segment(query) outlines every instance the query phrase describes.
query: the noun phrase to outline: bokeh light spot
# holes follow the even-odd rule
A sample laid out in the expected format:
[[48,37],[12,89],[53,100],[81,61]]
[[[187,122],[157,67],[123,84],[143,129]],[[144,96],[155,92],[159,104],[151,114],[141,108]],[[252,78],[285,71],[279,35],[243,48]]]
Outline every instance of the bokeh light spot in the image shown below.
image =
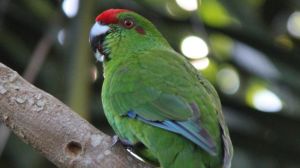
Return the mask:
[[193,11],[197,10],[198,6],[197,0],[176,0],[176,2],[178,5],[178,6],[187,11]]
[[177,15],[172,6],[172,3],[168,2],[166,4],[166,10],[171,16],[176,17]]
[[200,59],[191,61],[191,64],[198,70],[202,70],[206,69],[209,65],[209,59],[207,58],[204,58]]
[[79,0],[64,0],[62,4],[62,8],[67,17],[71,18],[76,16],[76,15],[78,12],[79,4]]
[[234,44],[232,51],[232,57],[233,59],[239,66],[255,75],[260,76],[265,78],[269,78],[276,79],[280,77],[280,72],[271,59],[263,52],[244,43],[236,41]]
[[258,90],[258,91],[254,93],[253,98],[253,104],[256,109],[266,112],[279,112],[282,108],[282,103],[278,96],[269,90],[265,89],[261,89],[263,90]]
[[293,13],[289,16],[287,24],[287,29],[289,33],[293,36],[297,38],[300,38],[300,12],[298,11],[297,11]]
[[232,68],[228,68],[228,67],[226,68],[222,68],[217,74],[217,83],[221,91],[225,93],[230,95],[235,94],[238,90],[240,86],[240,79],[238,74],[236,70]]
[[65,31],[66,30],[62,29],[58,32],[57,37],[57,39],[59,43],[59,44],[63,45],[64,44],[65,36]]
[[201,37],[193,36],[189,36],[185,38],[184,38],[181,44],[181,50],[184,55],[189,58],[193,59],[197,59],[202,58],[208,55],[209,51],[208,47],[205,41],[200,38]]
[[91,71],[90,69],[92,81],[95,82],[98,78],[98,72],[96,66],[92,66]]

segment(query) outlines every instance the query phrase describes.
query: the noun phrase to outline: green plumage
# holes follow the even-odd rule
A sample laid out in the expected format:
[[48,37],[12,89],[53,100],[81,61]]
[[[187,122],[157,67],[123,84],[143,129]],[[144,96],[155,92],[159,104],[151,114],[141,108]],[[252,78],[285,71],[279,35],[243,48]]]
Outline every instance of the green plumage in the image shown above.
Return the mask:
[[[131,12],[124,12],[117,15],[120,21],[127,18],[132,19],[135,23],[135,27],[142,27],[146,34],[139,33],[135,28],[127,29],[117,24],[111,24],[109,32],[104,41],[104,50],[108,55],[104,62],[104,74],[105,78],[102,91],[102,98],[105,114],[110,124],[116,133],[120,138],[128,141],[132,144],[137,144],[135,151],[147,160],[153,163],[158,163],[165,168],[180,168],[184,167],[193,168],[221,168],[223,164],[228,166],[227,159],[230,162],[232,151],[231,145],[227,130],[223,120],[219,99],[214,89],[185,58],[174,51],[167,42],[150,22],[138,14]],[[209,135],[215,145],[216,155],[212,155],[181,135],[166,130],[146,123],[140,120],[128,117],[127,113],[132,110],[137,115],[150,121],[161,122],[166,120],[175,121],[185,121],[194,119]]]

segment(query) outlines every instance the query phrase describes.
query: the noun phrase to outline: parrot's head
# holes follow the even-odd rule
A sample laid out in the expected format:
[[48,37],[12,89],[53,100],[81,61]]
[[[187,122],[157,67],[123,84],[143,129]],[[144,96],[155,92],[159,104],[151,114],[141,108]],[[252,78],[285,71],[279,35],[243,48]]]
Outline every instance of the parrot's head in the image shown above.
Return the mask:
[[[158,31],[151,22],[146,19],[140,15],[134,12],[124,9],[110,9],[103,12],[96,17],[95,22],[90,31],[90,35],[89,40],[97,60],[101,61],[108,61],[117,55],[126,56],[126,53],[134,53],[135,51],[139,51],[144,50],[151,47],[160,46],[168,46],[167,42]],[[121,54],[113,54],[115,53],[123,53]]]

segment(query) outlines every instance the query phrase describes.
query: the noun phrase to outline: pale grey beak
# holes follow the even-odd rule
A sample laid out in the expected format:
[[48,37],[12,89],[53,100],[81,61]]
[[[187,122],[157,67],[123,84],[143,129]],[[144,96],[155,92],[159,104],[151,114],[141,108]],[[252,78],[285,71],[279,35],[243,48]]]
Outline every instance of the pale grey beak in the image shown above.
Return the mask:
[[90,43],[93,51],[94,51],[96,59],[101,62],[103,62],[104,58],[105,55],[104,55],[102,46],[104,39],[110,28],[109,26],[101,24],[101,23],[96,22],[92,27],[90,31],[89,40]]

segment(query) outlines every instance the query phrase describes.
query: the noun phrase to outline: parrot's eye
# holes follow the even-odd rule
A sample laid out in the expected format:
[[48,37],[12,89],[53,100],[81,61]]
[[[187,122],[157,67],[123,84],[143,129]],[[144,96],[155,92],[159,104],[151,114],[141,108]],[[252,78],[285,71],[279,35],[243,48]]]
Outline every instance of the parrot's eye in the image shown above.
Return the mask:
[[130,19],[125,19],[122,24],[123,24],[124,27],[128,29],[132,28],[134,25],[134,21]]

